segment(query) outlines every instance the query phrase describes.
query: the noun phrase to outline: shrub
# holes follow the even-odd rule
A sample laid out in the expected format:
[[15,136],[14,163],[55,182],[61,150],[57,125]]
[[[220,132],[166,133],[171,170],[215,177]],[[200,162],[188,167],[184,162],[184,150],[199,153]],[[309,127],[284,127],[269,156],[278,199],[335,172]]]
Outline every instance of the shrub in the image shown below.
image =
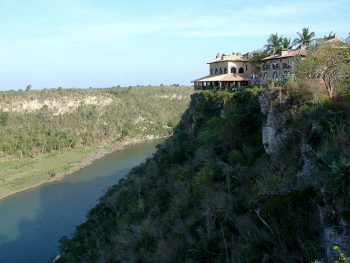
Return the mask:
[[9,113],[7,112],[1,112],[0,115],[0,125],[2,126],[6,126],[8,124],[9,118]]
[[241,152],[239,150],[235,149],[230,152],[228,157],[229,163],[233,166],[237,164],[242,162],[243,161],[243,157]]
[[339,254],[338,258],[333,262],[335,263],[350,263],[350,257],[346,257],[345,255],[339,247],[340,246],[335,246],[333,247],[334,251],[335,251]]

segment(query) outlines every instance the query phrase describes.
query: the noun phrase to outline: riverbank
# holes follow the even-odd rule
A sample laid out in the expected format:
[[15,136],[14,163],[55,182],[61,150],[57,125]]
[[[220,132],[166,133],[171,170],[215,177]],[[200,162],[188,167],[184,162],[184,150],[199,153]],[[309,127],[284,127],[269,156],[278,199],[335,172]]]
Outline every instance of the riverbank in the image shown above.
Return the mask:
[[0,161],[0,200],[20,192],[40,186],[44,184],[58,181],[69,175],[78,171],[90,165],[95,161],[107,155],[120,150],[127,146],[153,140],[161,139],[167,137],[149,137],[145,139],[137,139],[125,141],[113,146],[101,146],[78,149],[72,149],[64,151],[59,154],[47,154],[39,157],[8,160]]

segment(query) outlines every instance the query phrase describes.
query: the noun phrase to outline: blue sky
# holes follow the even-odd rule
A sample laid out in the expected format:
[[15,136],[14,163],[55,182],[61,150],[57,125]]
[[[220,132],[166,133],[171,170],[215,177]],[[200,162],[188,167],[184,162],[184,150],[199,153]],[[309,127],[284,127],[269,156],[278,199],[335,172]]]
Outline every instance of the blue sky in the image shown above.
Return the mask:
[[0,0],[0,90],[17,89],[25,88],[30,83],[33,88],[78,87],[106,87],[116,85],[170,84],[174,83],[187,84],[193,79],[207,74],[208,68],[205,63],[213,58],[217,52],[229,53],[235,51],[244,52],[261,48],[270,34],[275,32],[293,38],[296,32],[307,25],[319,38],[333,30],[339,37],[347,37],[350,30],[350,0],[282,1],[191,0],[47,0]]

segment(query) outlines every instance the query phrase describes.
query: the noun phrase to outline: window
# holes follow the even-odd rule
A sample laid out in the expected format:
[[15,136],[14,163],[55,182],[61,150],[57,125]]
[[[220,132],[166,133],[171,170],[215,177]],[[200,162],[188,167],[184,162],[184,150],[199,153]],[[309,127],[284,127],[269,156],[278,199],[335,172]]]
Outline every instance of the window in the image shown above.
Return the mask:
[[220,67],[219,72],[221,75],[222,73],[222,69]]
[[273,74],[272,78],[274,79],[272,80],[277,80],[278,76],[277,72],[275,71]]
[[227,72],[227,68],[224,69],[224,74],[225,74],[229,73]]
[[279,63],[273,63],[272,66],[273,69],[279,69]]
[[267,80],[267,72],[265,72],[263,76],[263,80]]
[[248,69],[246,64],[246,66],[246,72]]
[[244,73],[244,68],[242,66],[240,69],[239,67],[239,72],[237,73],[241,73],[239,74]]
[[210,74],[211,75],[213,75],[213,69],[211,69]]
[[219,74],[218,73],[218,69],[215,69],[215,75]]
[[232,67],[231,69],[231,73],[235,74],[236,72],[237,74],[237,71],[235,67]]

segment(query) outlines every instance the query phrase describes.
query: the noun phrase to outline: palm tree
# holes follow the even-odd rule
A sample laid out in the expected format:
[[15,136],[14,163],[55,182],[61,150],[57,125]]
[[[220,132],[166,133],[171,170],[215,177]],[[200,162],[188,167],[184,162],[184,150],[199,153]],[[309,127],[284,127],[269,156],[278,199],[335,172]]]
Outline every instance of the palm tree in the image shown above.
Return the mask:
[[302,28],[302,32],[297,32],[298,37],[293,41],[293,46],[296,45],[304,45],[309,46],[314,38],[315,37],[315,33],[314,32],[310,32],[310,30],[307,26],[307,28]]
[[292,43],[290,38],[288,38],[284,37],[282,40],[282,47],[285,49],[291,49],[292,47]]
[[267,51],[271,54],[275,54],[281,50],[282,48],[282,36],[279,37],[277,33],[275,34],[271,34],[267,41],[267,44],[265,46]]

